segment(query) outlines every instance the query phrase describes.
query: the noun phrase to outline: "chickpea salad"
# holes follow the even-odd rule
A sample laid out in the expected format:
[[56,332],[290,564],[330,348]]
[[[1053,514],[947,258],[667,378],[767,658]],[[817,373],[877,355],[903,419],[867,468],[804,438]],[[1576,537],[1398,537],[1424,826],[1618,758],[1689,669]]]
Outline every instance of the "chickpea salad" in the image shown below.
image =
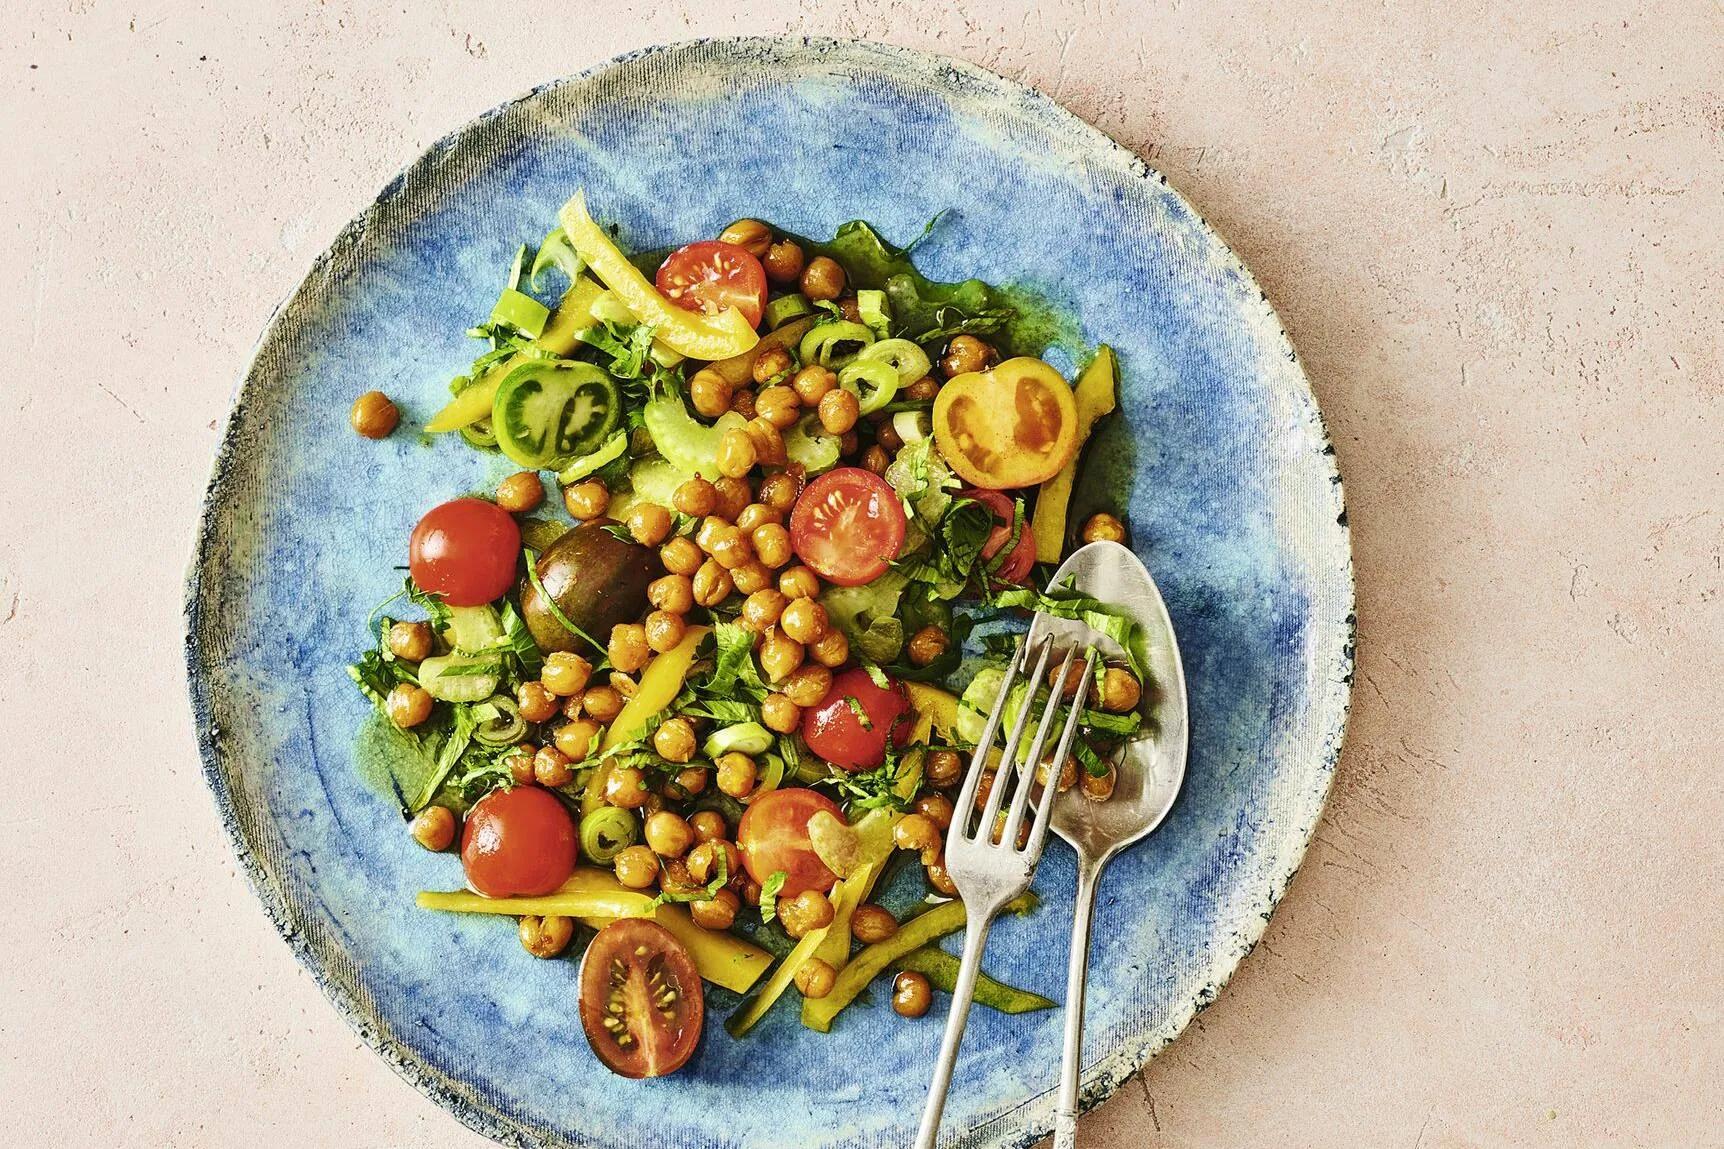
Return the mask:
[[[1072,542],[1125,538],[1120,519],[1105,513],[1067,523],[1083,444],[1116,403],[1116,357],[1102,345],[1071,382],[1042,357],[1052,336],[1024,293],[979,282],[936,283],[861,220],[819,243],[747,218],[669,252],[625,253],[575,194],[537,248],[520,247],[489,317],[468,333],[486,344],[423,431],[456,436],[514,468],[492,491],[431,506],[410,535],[406,584],[369,618],[375,641],[348,669],[392,740],[389,780],[412,837],[429,851],[458,851],[464,888],[419,892],[423,909],[512,917],[527,955],[548,960],[578,954],[579,1016],[595,1055],[630,1078],[673,1073],[696,1051],[712,985],[729,992],[725,1030],[740,1040],[794,987],[804,1026],[825,1033],[876,979],[891,974],[891,1008],[914,1019],[955,983],[959,961],[938,944],[965,925],[942,855],[954,799],[1028,611],[1082,620],[1128,653],[1097,665],[1073,758],[1058,779],[1038,763],[1038,784],[1108,800],[1122,743],[1143,734],[1141,640],[1126,615],[1047,579]],[[353,404],[351,426],[369,439],[394,433],[400,415],[390,398],[372,391]],[[1006,1013],[1048,1008],[1052,1001],[982,975],[975,1001]],[[881,896],[921,881],[907,911],[891,912]],[[1020,686],[1007,717],[1037,702]],[[548,506],[553,479],[567,520]],[[1075,696],[1082,665],[1058,689]]]

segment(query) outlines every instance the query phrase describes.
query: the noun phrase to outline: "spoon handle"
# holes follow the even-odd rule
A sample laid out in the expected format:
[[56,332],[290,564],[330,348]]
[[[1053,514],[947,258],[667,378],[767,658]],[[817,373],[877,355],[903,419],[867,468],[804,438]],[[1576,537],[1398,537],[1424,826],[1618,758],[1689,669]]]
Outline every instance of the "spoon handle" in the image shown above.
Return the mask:
[[1056,1104],[1053,1149],[1075,1149],[1078,1113],[1078,1097],[1084,1005],[1088,957],[1095,896],[1104,862],[1094,862],[1080,858],[1066,993],[1063,1050],[1059,1090]]

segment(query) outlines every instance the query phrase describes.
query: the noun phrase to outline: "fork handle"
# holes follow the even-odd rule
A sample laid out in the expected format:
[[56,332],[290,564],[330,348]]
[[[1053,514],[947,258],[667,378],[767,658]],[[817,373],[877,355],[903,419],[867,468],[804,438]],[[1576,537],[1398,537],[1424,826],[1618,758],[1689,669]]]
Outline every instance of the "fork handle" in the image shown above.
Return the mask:
[[992,915],[980,916],[973,906],[967,922],[960,968],[952,994],[952,1001],[924,1112],[915,1143],[915,1149],[934,1149],[957,1054],[971,1005],[982,953],[991,925]]
[[1079,867],[1066,993],[1062,1065],[1055,1114],[1053,1149],[1075,1149],[1078,1117],[1078,1099],[1085,990],[1095,894],[1104,863],[1082,860]]

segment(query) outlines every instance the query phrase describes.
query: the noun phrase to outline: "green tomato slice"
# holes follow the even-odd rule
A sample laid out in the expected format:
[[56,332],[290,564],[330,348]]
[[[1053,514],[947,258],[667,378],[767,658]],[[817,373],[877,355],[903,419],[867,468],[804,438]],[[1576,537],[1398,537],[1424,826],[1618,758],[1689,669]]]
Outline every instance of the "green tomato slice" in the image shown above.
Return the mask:
[[616,428],[621,418],[621,399],[616,383],[593,364],[555,360],[529,360],[511,369],[498,386],[493,405],[492,430],[504,455],[524,467],[540,470],[595,451]]

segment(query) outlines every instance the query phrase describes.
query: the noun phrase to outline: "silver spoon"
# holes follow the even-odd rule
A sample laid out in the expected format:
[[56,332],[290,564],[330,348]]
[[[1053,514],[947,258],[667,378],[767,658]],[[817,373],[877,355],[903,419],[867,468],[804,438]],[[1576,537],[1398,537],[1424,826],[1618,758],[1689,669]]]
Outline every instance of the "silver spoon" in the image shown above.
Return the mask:
[[[1158,588],[1136,555],[1121,544],[1103,541],[1089,544],[1074,552],[1057,571],[1053,586],[1069,585],[1086,595],[1126,610],[1141,628],[1149,674],[1142,705],[1148,733],[1125,744],[1119,762],[1116,788],[1110,800],[1100,802],[1084,798],[1076,787],[1055,797],[1051,828],[1077,852],[1077,887],[1066,996],[1062,1068],[1055,1113],[1054,1149],[1075,1149],[1085,984],[1095,895],[1103,868],[1121,851],[1150,834],[1164,820],[1182,786],[1188,750],[1187,692],[1176,637]],[[1038,615],[1027,638],[1031,643],[1050,633],[1058,644],[1092,642],[1109,658],[1125,654],[1115,643],[1079,622]]]

